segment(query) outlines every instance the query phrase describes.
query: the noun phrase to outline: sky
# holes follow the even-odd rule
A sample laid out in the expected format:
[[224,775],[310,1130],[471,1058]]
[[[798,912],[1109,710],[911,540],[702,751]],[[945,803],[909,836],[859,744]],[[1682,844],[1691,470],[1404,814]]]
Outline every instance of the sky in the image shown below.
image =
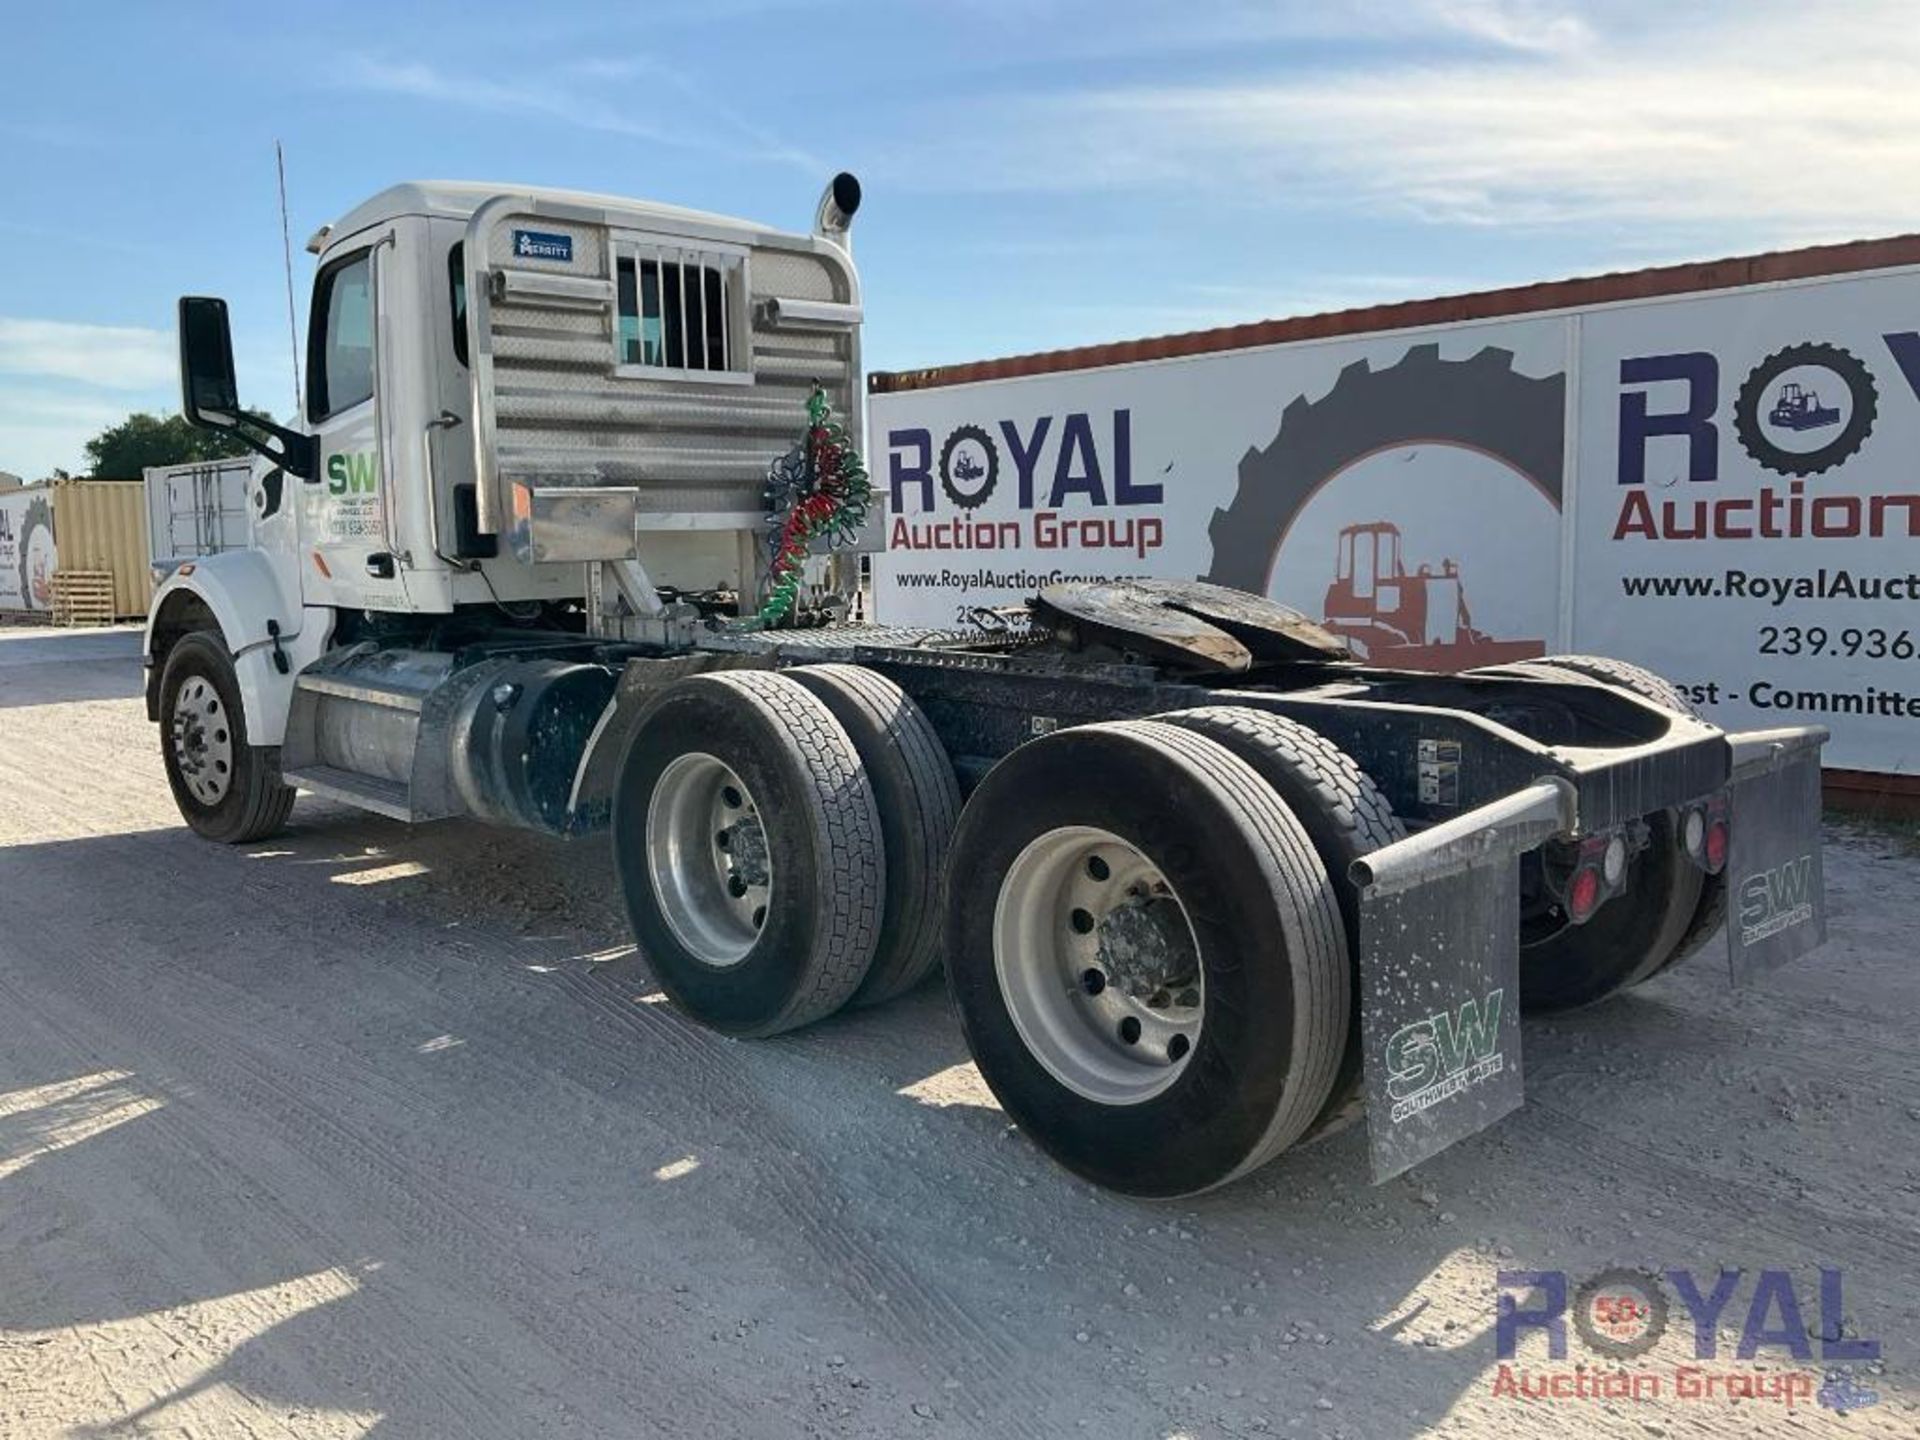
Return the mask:
[[84,440],[133,411],[177,408],[172,309],[181,292],[229,298],[243,398],[284,416],[294,403],[273,143],[284,142],[299,310],[313,273],[304,238],[367,196],[402,178],[481,179],[629,194],[805,229],[828,176],[851,168],[866,188],[854,235],[865,291],[868,368],[908,368],[1683,260],[1920,230],[1920,29],[1911,0],[1657,0],[1183,0],[627,0],[627,4],[429,3],[32,5],[6,0],[0,119],[0,469],[36,478],[57,467],[82,472]]

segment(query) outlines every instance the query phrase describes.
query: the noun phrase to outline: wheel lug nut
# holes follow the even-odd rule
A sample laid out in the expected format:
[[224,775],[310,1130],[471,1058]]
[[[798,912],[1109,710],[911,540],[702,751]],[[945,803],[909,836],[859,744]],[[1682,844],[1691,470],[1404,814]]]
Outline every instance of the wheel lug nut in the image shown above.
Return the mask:
[[1150,1007],[1156,1009],[1165,1009],[1171,1004],[1171,998],[1166,990],[1156,990],[1148,998],[1147,1002]]
[[1200,1003],[1200,996],[1198,990],[1194,988],[1187,988],[1180,993],[1177,1003],[1183,1008],[1196,1008]]

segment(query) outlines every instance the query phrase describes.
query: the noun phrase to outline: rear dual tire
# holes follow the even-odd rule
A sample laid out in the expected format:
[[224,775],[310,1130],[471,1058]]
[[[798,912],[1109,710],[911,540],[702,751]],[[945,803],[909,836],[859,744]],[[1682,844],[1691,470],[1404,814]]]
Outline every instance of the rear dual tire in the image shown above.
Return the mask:
[[1359,950],[1360,940],[1359,889],[1349,877],[1350,866],[1360,857],[1406,837],[1406,829],[1377,785],[1346,752],[1317,732],[1289,718],[1242,706],[1211,706],[1154,717],[1210,737],[1253,767],[1280,798],[1308,835],[1340,908],[1347,949],[1351,1006],[1347,1041],[1332,1092],[1300,1143],[1323,1138],[1348,1128],[1365,1113],[1362,1061]]
[[743,1037],[773,1035],[824,1017],[851,999],[871,965],[880,926],[885,867],[877,805],[851,742],[825,706],[790,680],[760,671],[725,671],[685,678],[663,691],[639,719],[619,774],[613,814],[613,855],[639,951],[672,1002],[711,1028]]
[[849,1004],[877,1004],[918,984],[939,964],[939,901],[947,845],[960,801],[951,766],[921,711],[890,680],[855,666],[825,665],[782,672],[722,671],[681,679],[658,695],[637,721],[617,782],[612,824],[615,863],[639,951],[674,1004],[702,1023],[732,1035],[767,1036],[812,1023]]
[[[1524,930],[1521,954],[1521,1004],[1529,1012],[1565,1011],[1599,1003],[1684,961],[1705,945],[1718,930],[1725,913],[1725,877],[1707,875],[1687,854],[1679,838],[1676,812],[1666,809],[1645,816],[1650,842],[1630,861],[1625,894],[1607,902],[1584,925],[1566,925],[1528,938]],[[1665,710],[1694,717],[1698,712],[1672,683],[1644,668],[1606,657],[1567,654],[1498,668],[1498,672],[1552,679],[1574,676],[1624,689]]]
[[942,962],[941,906],[948,850],[961,806],[958,784],[949,758],[923,712],[895,683],[871,670],[845,663],[798,667],[781,673],[822,703],[847,733],[875,795],[886,858],[882,919],[873,962],[849,1003],[857,1007],[880,1004],[906,993],[926,980]]
[[[1547,664],[1629,689],[1643,698],[1684,715],[1698,719],[1700,712],[1673,683],[1645,668],[1605,657],[1573,655],[1552,657]],[[1725,922],[1728,905],[1728,890],[1726,874],[1703,874],[1700,891],[1688,924],[1666,956],[1644,975],[1629,983],[1638,983],[1682,964],[1706,947],[1718,935]]]
[[969,801],[954,841],[946,909],[950,984],[972,1055],[1006,1112],[1054,1159],[1088,1180],[1123,1193],[1159,1198],[1196,1193],[1243,1176],[1302,1138],[1320,1117],[1341,1071],[1353,1000],[1340,905],[1307,832],[1256,769],[1217,741],[1174,723],[1131,721],[1061,730],[1019,748],[993,769]]

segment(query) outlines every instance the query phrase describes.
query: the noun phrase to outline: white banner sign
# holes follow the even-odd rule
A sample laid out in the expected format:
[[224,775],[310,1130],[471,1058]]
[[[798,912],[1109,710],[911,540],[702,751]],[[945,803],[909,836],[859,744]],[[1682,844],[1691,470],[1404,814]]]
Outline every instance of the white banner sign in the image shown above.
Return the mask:
[[45,611],[51,609],[51,582],[56,564],[50,494],[39,487],[0,492],[0,611]]
[[1826,765],[1900,773],[1920,760],[1920,513],[1920,277],[1909,273],[1596,311],[1582,318],[1572,641],[1574,648],[1631,658],[1677,680],[1713,719],[1733,729],[1822,722],[1833,729]]
[[1911,767],[1920,726],[1920,579],[1911,541],[1920,531],[1920,495],[1910,476],[1920,432],[1920,276],[1902,273],[1608,306],[1574,313],[1297,344],[873,396],[867,430],[889,506],[887,554],[875,560],[875,616],[886,623],[952,627],[976,607],[1015,604],[1059,578],[1199,577],[1272,596],[1322,622],[1374,664],[1456,670],[1571,651],[1617,655],[1670,675],[1719,722],[1738,728],[1816,721],[1834,727],[1829,766],[1896,771]]

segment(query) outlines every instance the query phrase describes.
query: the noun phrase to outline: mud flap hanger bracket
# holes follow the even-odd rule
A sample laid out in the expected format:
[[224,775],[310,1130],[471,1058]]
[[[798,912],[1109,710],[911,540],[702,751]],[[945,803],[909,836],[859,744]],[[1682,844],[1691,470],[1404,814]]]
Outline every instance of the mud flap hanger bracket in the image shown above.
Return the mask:
[[1730,783],[1741,783],[1803,762],[1810,756],[1817,761],[1820,750],[1831,736],[1828,727],[1814,725],[1733,733],[1727,737],[1732,756]]
[[1359,995],[1369,1138],[1374,1181],[1385,1181],[1519,1107],[1523,1097],[1519,1020],[1519,856],[1552,838],[1575,830],[1578,792],[1569,780],[1548,775],[1509,795],[1355,860],[1348,874],[1360,891]]

